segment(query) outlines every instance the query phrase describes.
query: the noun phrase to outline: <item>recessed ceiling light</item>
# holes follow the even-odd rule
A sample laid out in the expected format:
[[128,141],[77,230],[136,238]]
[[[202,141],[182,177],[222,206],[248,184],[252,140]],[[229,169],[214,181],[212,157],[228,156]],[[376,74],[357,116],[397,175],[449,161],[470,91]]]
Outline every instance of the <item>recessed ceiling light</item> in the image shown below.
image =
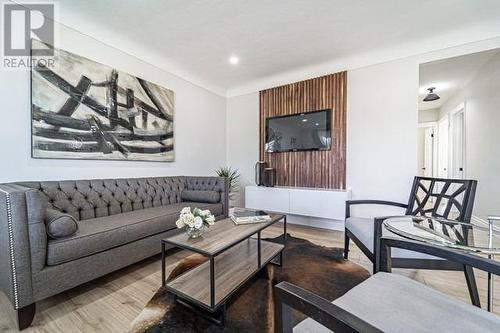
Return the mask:
[[308,120],[309,119],[306,118],[302,119],[302,122],[307,122]]
[[319,126],[319,123],[315,123],[315,126]]
[[230,64],[235,65],[239,63],[239,58],[235,56],[231,56],[229,59]]

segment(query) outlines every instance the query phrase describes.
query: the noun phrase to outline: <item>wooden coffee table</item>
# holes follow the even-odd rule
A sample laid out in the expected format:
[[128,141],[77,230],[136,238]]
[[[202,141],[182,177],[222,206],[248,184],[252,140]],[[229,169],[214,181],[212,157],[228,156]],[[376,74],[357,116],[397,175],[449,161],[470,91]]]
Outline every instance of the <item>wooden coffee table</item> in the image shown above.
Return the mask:
[[[269,263],[281,266],[283,262],[283,252],[286,242],[286,216],[273,214],[270,222],[242,225],[236,225],[228,218],[218,221],[212,226],[199,239],[191,239],[184,233],[171,237],[162,240],[162,285],[170,292],[175,295],[177,301],[194,310],[202,310],[200,314],[208,314],[211,320],[221,324],[224,320],[226,302],[235,292]],[[197,253],[207,257],[206,261],[172,280],[166,283],[165,270],[165,249],[167,244]],[[275,243],[261,239],[261,232],[278,221],[283,221],[283,244]],[[278,256],[278,262],[274,261]]]

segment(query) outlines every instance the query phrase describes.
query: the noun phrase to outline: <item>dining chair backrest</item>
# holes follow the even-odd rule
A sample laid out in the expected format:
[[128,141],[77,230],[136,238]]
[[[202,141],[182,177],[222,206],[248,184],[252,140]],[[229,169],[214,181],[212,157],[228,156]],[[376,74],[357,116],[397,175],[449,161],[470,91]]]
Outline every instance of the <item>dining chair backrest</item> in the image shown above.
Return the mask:
[[463,222],[470,222],[472,214],[477,183],[475,180],[450,179],[423,177],[416,176],[414,180],[407,208],[406,215],[421,216],[428,216],[437,218],[441,218]]

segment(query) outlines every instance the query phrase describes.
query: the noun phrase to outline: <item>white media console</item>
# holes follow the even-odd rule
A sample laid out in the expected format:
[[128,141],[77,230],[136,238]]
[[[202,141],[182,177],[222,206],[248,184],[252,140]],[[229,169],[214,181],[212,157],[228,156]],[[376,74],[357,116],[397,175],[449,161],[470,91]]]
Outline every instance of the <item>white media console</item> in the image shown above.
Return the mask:
[[285,187],[276,187],[246,186],[245,191],[245,208],[267,210],[287,214],[287,221],[291,223],[306,225],[337,230],[343,230],[345,215],[345,203],[350,197],[350,192],[345,190],[338,190],[307,188]]

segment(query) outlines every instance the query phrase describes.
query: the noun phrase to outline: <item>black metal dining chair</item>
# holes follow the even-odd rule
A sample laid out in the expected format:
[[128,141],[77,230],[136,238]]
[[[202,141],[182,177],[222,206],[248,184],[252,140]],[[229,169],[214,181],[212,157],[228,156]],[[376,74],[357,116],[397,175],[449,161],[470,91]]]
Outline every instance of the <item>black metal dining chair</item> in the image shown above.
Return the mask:
[[[274,287],[274,325],[276,333],[347,332],[375,333],[382,332],[439,332],[443,333],[466,332],[497,332],[500,325],[500,316],[463,302],[405,276],[391,273],[393,264],[391,252],[398,250],[409,250],[438,257],[461,266],[468,266],[500,276],[500,263],[480,256],[466,253],[462,251],[426,243],[384,236],[380,240],[380,271],[331,302],[314,293],[287,282],[281,282]],[[295,325],[292,310],[295,310],[309,317]]]
[[[376,272],[379,259],[379,254],[377,250],[381,236],[389,232],[383,230],[382,222],[389,216],[371,218],[351,216],[351,207],[359,205],[382,205],[398,207],[404,209],[404,215],[433,217],[453,220],[461,222],[470,223],[477,184],[476,180],[448,179],[421,177],[415,177],[407,204],[380,200],[351,200],[346,202],[345,239],[344,248],[344,258],[348,259],[349,246],[351,239],[370,260],[373,264],[373,272]],[[480,306],[480,302],[473,270],[468,266],[445,260],[430,255],[402,249],[397,249],[393,252],[392,265],[396,268],[401,268],[464,271],[466,282],[470,293],[471,301],[474,305]]]

